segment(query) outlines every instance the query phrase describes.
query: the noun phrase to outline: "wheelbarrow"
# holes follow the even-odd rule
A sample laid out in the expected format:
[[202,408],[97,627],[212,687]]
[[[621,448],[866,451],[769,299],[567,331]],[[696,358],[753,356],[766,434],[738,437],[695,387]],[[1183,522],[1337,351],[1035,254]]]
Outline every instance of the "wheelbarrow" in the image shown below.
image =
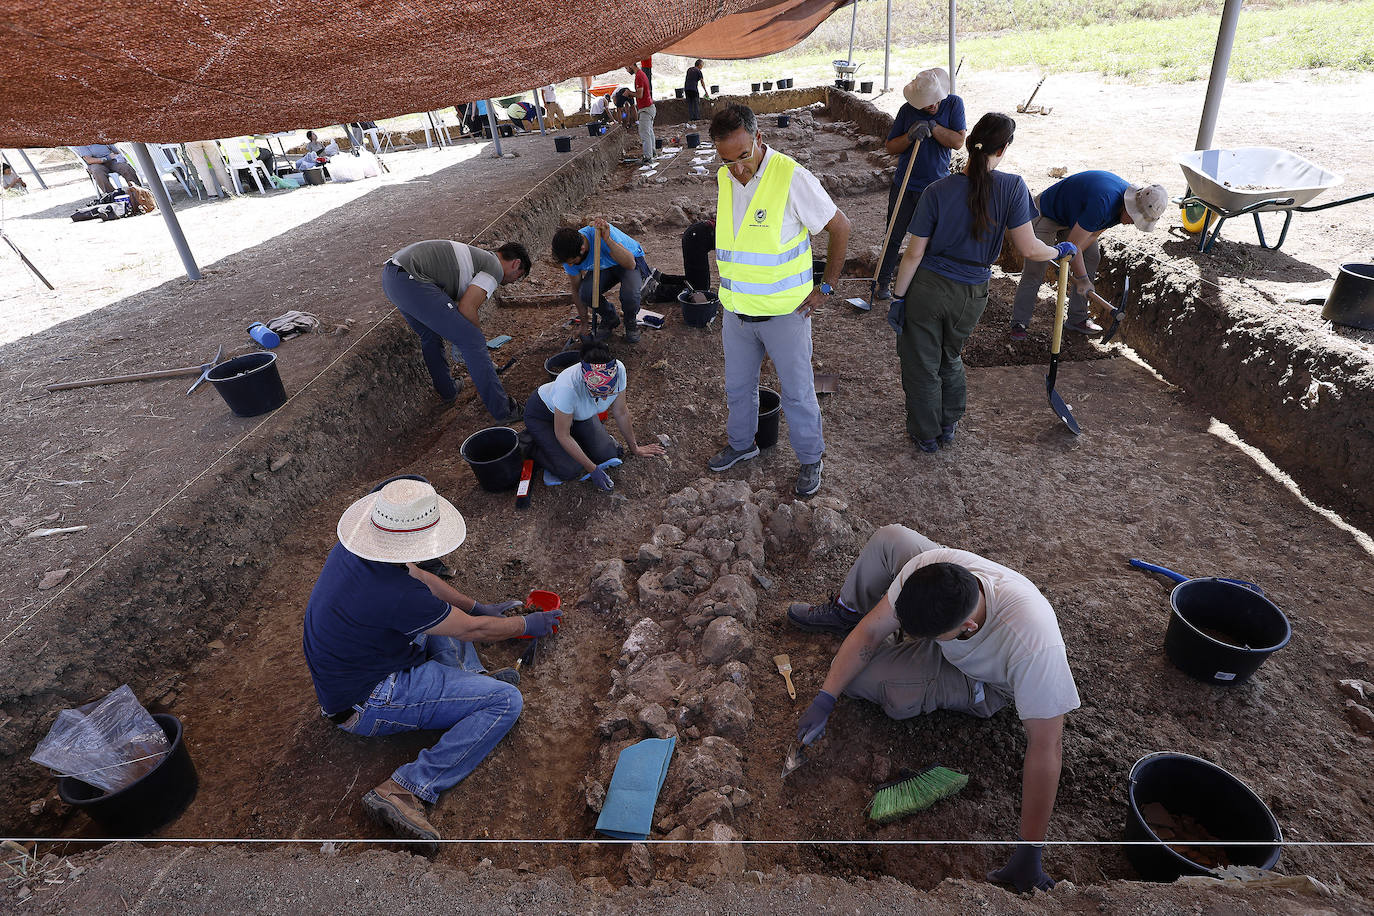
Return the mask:
[[[1175,201],[1183,208],[1184,229],[1199,232],[1198,251],[1207,253],[1228,219],[1249,214],[1253,217],[1260,246],[1268,250],[1278,250],[1286,239],[1294,212],[1314,212],[1373,198],[1373,192],[1308,207],[1308,202],[1342,182],[1343,178],[1285,150],[1268,147],[1199,150],[1177,157],[1189,187],[1187,195]],[[1284,219],[1277,243],[1268,245],[1260,217],[1263,212],[1283,212]]]

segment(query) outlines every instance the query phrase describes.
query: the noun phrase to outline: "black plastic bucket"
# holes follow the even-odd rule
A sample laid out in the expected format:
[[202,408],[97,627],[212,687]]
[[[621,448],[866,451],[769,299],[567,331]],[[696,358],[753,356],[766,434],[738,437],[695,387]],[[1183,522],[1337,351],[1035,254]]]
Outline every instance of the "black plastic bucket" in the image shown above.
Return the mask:
[[759,404],[758,421],[755,442],[759,448],[770,448],[778,442],[781,410],[781,399],[779,393],[761,385],[758,390],[759,394]]
[[1264,596],[1241,585],[1218,578],[1196,578],[1177,584],[1171,593],[1170,602],[1173,610],[1165,637],[1166,654],[1173,663],[1187,674],[1212,684],[1226,686],[1243,683],[1256,671],[1269,655],[1287,645],[1291,637],[1291,626],[1282,611]]
[[701,291],[707,298],[707,302],[692,302],[693,292],[684,289],[677,295],[677,300],[681,306],[684,323],[691,327],[702,328],[707,327],[717,314],[719,307],[719,301],[717,296],[709,291]]
[[460,453],[471,468],[480,486],[488,492],[501,492],[514,488],[520,479],[523,460],[520,453],[518,432],[511,427],[494,427],[481,430],[468,437],[461,446]]
[[305,184],[312,185],[324,185],[326,181],[323,167],[316,167],[301,171]]
[[844,80],[842,88],[846,91],[851,92],[855,89],[855,80]]
[[763,91],[771,91],[774,85],[772,81],[764,81],[762,84]]
[[[1280,827],[1264,802],[1241,781],[1220,767],[1196,756],[1164,752],[1144,756],[1133,766],[1129,778],[1126,841],[1158,844],[1124,847],[1127,858],[1145,880],[1170,882],[1182,875],[1211,875],[1210,868],[1170,848],[1147,823],[1142,808],[1157,802],[1175,817],[1190,816],[1218,841],[1267,845],[1201,846],[1199,850],[1223,851],[1230,864],[1255,866],[1264,870],[1272,869],[1280,858],[1282,838]],[[1172,839],[1173,846],[1190,846],[1186,839]]]
[[685,89],[682,87],[675,87],[675,94],[676,98],[681,99],[685,98]]
[[873,81],[864,81],[860,83],[859,88],[860,93],[867,94],[872,94],[874,85]]
[[287,398],[276,363],[277,354],[269,352],[255,352],[232,358],[214,366],[206,376],[236,416],[243,417],[257,416],[275,409],[285,403]]
[[571,366],[579,363],[581,358],[578,350],[568,350],[556,354],[546,359],[544,363],[545,369],[551,376],[556,377],[563,371]]
[[198,778],[185,743],[182,724],[175,715],[156,712],[153,717],[171,742],[170,752],[151,770],[130,785],[117,792],[108,794],[76,777],[62,777],[58,783],[59,796],[66,803],[83,811],[111,836],[126,837],[145,836],[176,819],[196,796]]
[[710,95],[714,96],[718,95],[720,91],[719,85],[710,85]]
[[662,137],[655,137],[655,149],[662,149],[664,145],[664,141]]
[[751,92],[756,93],[761,91],[761,83],[757,82],[753,82],[751,85]]
[[567,136],[556,136],[554,140],[556,152],[565,153],[572,151],[571,137]]
[[1358,328],[1374,330],[1374,264],[1356,263],[1342,263],[1324,305],[1321,315],[1323,319],[1339,324]]
[[686,136],[686,143],[688,148],[697,148],[700,143],[700,133],[688,133]]
[[777,117],[777,124],[779,128],[787,128],[790,124],[790,115],[782,114]]
[[586,123],[585,127],[589,136],[596,137],[601,135],[602,122],[598,120],[594,120]]

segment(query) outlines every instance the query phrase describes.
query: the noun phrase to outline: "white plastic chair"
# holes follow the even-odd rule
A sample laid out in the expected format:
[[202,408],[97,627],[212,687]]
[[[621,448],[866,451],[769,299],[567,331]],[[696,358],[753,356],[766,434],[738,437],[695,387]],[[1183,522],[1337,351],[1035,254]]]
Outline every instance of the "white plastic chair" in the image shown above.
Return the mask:
[[200,197],[199,188],[196,184],[183,160],[180,147],[175,144],[158,144],[149,148],[155,164],[160,170],[159,178],[168,174],[172,175],[182,186],[190,199],[193,195],[198,201]]
[[266,179],[267,186],[272,186],[272,181],[265,165],[258,157],[258,148],[256,140],[252,137],[241,137],[233,139],[217,141],[223,146],[227,146],[228,150],[226,156],[229,166],[229,171],[237,192],[241,194],[243,190],[238,175],[238,169],[247,167],[260,192],[265,195],[267,191],[262,180]]
[[[76,156],[78,161],[85,170],[88,178],[91,182],[94,190],[98,196],[104,193],[100,188],[90,170],[82,155],[75,146],[69,146],[68,149]],[[114,172],[108,174],[112,186],[117,190],[122,190],[126,188],[126,183],[122,176]]]

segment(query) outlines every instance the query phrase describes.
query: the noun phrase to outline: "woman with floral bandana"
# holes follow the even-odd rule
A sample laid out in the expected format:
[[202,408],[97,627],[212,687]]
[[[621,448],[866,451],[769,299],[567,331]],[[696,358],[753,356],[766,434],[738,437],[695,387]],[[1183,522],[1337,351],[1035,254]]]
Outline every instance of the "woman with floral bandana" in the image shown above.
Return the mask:
[[638,457],[662,456],[666,451],[658,444],[639,445],[634,434],[626,394],[628,380],[625,366],[614,357],[604,343],[593,342],[581,346],[581,361],[566,369],[554,380],[541,386],[528,400],[525,410],[525,424],[533,439],[535,460],[544,468],[545,484],[552,486],[573,479],[589,479],[601,491],[610,491],[614,485],[605,469],[619,465],[625,452],[608,433],[602,421],[609,415],[613,418],[631,454]]

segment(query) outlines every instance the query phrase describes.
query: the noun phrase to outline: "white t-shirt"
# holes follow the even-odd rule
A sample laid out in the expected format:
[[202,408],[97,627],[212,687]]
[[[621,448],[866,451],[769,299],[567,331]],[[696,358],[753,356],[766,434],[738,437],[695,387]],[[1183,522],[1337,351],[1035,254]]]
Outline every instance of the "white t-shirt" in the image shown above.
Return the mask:
[[[791,179],[788,198],[781,225],[781,238],[784,243],[797,236],[804,225],[812,234],[821,232],[836,213],[838,208],[815,176],[803,167],[797,164]],[[733,229],[736,236],[749,209],[750,203],[775,153],[771,148],[766,148],[761,165],[747,184],[741,184],[733,175],[729,175],[732,192]]]
[[556,94],[556,88],[555,84],[549,84],[541,88],[542,97],[545,103],[553,103],[557,101]]
[[590,115],[600,115],[605,113],[607,106],[607,96],[594,96],[590,106]]
[[617,386],[614,392],[602,398],[594,397],[588,389],[583,379],[581,364],[577,363],[561,372],[553,381],[544,384],[538,389],[540,397],[550,410],[571,415],[574,421],[586,420],[605,412],[627,386],[627,373],[623,363],[617,360],[618,371]]
[[886,598],[894,605],[908,576],[918,569],[936,562],[952,563],[968,569],[982,585],[987,607],[987,621],[967,640],[937,641],[944,657],[968,677],[1013,698],[1020,719],[1050,719],[1081,706],[1054,610],[1036,587],[1023,575],[968,551],[940,547],[920,553],[908,561],[889,588]]

